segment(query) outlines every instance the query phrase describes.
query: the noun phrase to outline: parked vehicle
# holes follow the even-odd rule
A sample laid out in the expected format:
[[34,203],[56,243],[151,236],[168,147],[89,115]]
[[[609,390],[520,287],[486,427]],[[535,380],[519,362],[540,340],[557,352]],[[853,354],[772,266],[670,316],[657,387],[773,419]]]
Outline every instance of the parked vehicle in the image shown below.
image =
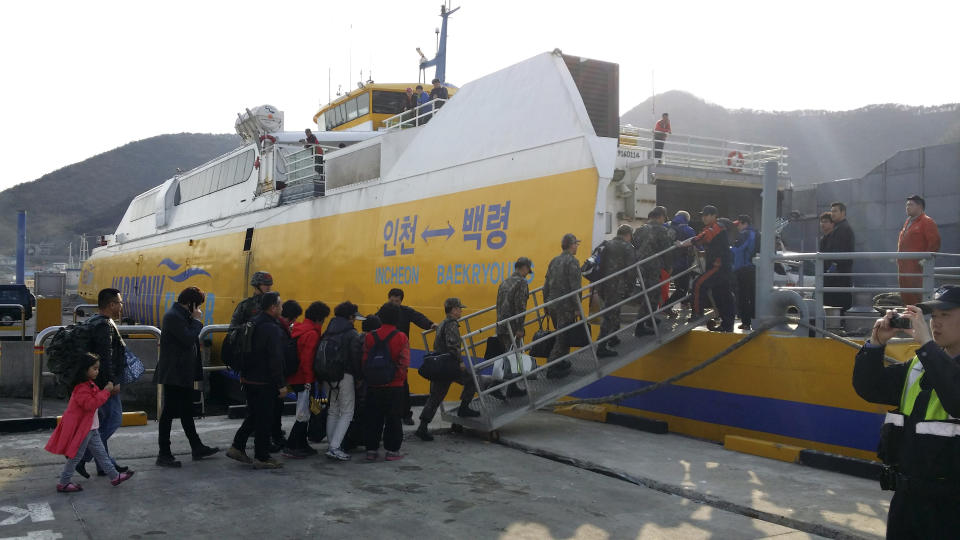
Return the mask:
[[[33,314],[33,309],[36,303],[35,297],[25,285],[12,285],[0,285],[0,304],[18,304],[23,306],[24,314],[24,319],[31,319]],[[21,317],[20,309],[12,307],[0,307],[0,325],[11,325],[20,321]]]

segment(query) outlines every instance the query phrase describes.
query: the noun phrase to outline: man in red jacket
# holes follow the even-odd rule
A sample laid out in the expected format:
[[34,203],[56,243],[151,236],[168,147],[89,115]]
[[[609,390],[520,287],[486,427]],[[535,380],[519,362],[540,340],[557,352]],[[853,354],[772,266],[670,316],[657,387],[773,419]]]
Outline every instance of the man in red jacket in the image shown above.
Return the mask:
[[672,133],[668,113],[663,113],[661,120],[656,123],[653,134],[654,138],[655,157],[658,161],[658,163],[662,163],[662,153],[667,135]]
[[[898,252],[936,252],[940,250],[941,241],[937,225],[934,220],[925,214],[925,201],[920,195],[912,195],[906,199],[906,212],[908,217],[899,233],[898,246]],[[919,288],[923,286],[923,276],[906,276],[902,274],[923,274],[923,269],[919,259],[898,259],[899,286],[903,288]],[[902,292],[901,296],[904,305],[914,305],[921,301],[921,294]]]
[[[410,362],[410,348],[407,336],[396,328],[400,318],[400,306],[389,303],[384,305],[378,313],[382,326],[378,329],[366,334],[363,345],[363,371],[368,384],[365,406],[367,461],[377,460],[382,433],[386,461],[403,459],[399,451],[403,440],[402,422],[401,420],[404,396],[404,387]],[[391,359],[395,366],[395,375],[389,383],[375,386],[370,379],[368,367],[372,357],[379,354],[384,343]]]

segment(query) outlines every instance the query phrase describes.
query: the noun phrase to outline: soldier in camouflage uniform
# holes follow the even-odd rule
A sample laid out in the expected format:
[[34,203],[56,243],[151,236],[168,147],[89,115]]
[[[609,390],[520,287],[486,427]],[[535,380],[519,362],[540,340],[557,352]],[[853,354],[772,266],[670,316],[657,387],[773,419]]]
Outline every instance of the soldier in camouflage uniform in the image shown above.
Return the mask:
[[[636,260],[636,251],[631,242],[633,230],[630,225],[625,224],[618,227],[617,236],[609,241],[602,253],[599,264],[599,269],[601,277],[607,277],[634,264]],[[635,282],[635,272],[627,271],[599,284],[599,293],[603,301],[605,309],[618,303],[630,296]],[[599,337],[603,338],[619,330],[621,322],[620,317],[622,307],[617,307],[608,311],[604,314]],[[597,355],[601,357],[611,357],[617,354],[612,348],[619,344],[619,339],[615,336],[600,345],[597,349]]]
[[[632,241],[637,253],[637,261],[645,259],[672,246],[674,242],[671,230],[664,226],[667,217],[665,208],[657,206],[648,215],[648,221],[634,232]],[[661,281],[661,270],[672,268],[672,257],[662,256],[650,260],[640,266],[640,273],[644,289],[649,288],[646,295],[646,300],[642,295],[639,299],[638,314],[638,320],[647,316],[659,306],[661,295],[661,287],[653,287]],[[635,331],[637,337],[654,334],[652,322],[648,319],[637,324]]]
[[[496,305],[498,322],[526,311],[529,293],[527,278],[531,271],[532,261],[526,257],[519,257],[514,266],[515,272],[499,285]],[[524,317],[519,317],[508,322],[499,324],[497,328],[497,335],[506,351],[522,346],[522,339],[525,334],[524,325]],[[512,384],[507,387],[507,397],[517,397],[525,395],[525,391],[520,389],[516,384]],[[512,363],[504,360],[504,379],[515,378],[518,374],[512,372]]]
[[270,273],[262,271],[257,271],[252,275],[250,285],[255,288],[252,296],[243,300],[237,305],[231,319],[230,326],[233,327],[240,326],[251,320],[260,311],[259,304],[260,295],[271,291],[273,280]]
[[[580,265],[575,256],[580,242],[573,234],[567,233],[562,239],[562,253],[550,261],[546,274],[543,292],[546,302],[565,296],[581,287],[581,278]],[[574,323],[578,319],[580,299],[577,294],[572,294],[546,308],[555,326],[558,331]],[[569,349],[564,334],[558,334],[548,358],[548,363],[569,353]],[[568,375],[572,366],[569,360],[564,360],[548,367],[547,378],[561,378]]]
[[[476,390],[473,376],[461,362],[461,373],[459,379],[447,381],[430,381],[430,391],[429,396],[420,414],[420,424],[415,432],[416,436],[425,441],[432,441],[434,438],[427,428],[434,417],[449,390],[450,386],[454,381],[464,386],[460,396],[461,402],[456,415],[462,418],[480,416],[479,412],[469,408],[470,403]],[[459,328],[459,320],[465,307],[458,298],[447,298],[444,303],[444,309],[447,317],[440,325],[437,330],[433,348],[435,353],[451,353],[456,359],[461,359],[461,338]],[[483,385],[489,384],[489,376],[483,376],[477,375]]]

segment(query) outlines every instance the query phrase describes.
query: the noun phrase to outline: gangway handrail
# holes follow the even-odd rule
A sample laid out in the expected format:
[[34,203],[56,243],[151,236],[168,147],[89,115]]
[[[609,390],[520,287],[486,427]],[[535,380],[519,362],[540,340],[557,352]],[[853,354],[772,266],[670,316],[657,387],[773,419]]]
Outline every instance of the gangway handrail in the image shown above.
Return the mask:
[[78,319],[78,312],[83,308],[89,308],[98,309],[100,305],[96,304],[79,304],[74,307],[73,312],[73,323],[76,324]]
[[[669,276],[653,285],[647,286],[639,269],[643,265],[681,247],[674,243],[665,249],[635,262],[598,280],[520,313],[472,331],[460,336],[461,344],[460,350],[466,353],[466,363],[477,392],[482,415],[486,416],[488,408],[486,401],[489,395],[517,382],[516,379],[504,380],[484,388],[480,383],[479,371],[503,359],[520,354],[547,340],[560,338],[563,334],[604,315],[608,312],[638,299],[646,303],[647,314],[624,327],[619,328],[618,332],[634,327],[647,320],[651,322],[656,340],[661,341],[661,334],[656,315],[691,298],[690,293],[681,298],[660,307],[652,306],[649,299],[649,293],[676,278],[698,269],[696,263],[674,276]],[[580,319],[565,327],[556,329],[549,335],[514,348],[491,359],[474,362],[475,349],[468,342],[472,343],[472,338],[510,321],[537,312],[538,316],[533,320],[542,321],[539,310],[546,311],[550,306],[572,298],[576,297]],[[620,301],[588,316],[583,309],[584,293],[630,271],[636,272],[642,292],[630,294]],[[519,375],[525,384],[529,376],[536,375],[580,352],[573,351],[549,361],[528,371],[522,371]],[[581,349],[589,349],[596,367],[600,367],[597,346],[616,336],[616,332],[595,341],[587,326],[588,344]],[[484,308],[472,316],[495,309],[495,305]],[[436,330],[431,329],[421,332],[426,345],[426,335]],[[529,406],[534,406],[532,394],[528,393]]]
[[[412,109],[394,115],[383,120],[384,131],[391,131],[408,127],[416,127],[420,125],[419,120],[422,118],[437,114],[442,109],[442,105],[451,99],[436,98],[427,102],[418,105]],[[403,116],[411,112],[417,115],[404,118]]]
[[[55,375],[53,373],[43,370],[44,344],[51,336],[66,326],[61,325],[48,327],[37,333],[34,340],[33,390],[33,416],[38,417],[42,415],[42,398],[43,394],[42,377]],[[161,333],[159,328],[148,325],[116,325],[119,333],[136,334],[149,334],[156,338],[158,346]],[[153,373],[155,369],[147,369],[144,373]],[[158,402],[160,400],[158,391]]]
[[0,304],[0,308],[17,308],[21,315],[21,323],[20,327],[21,333],[21,341],[26,341],[26,308],[21,304],[15,304],[11,303],[9,304]]

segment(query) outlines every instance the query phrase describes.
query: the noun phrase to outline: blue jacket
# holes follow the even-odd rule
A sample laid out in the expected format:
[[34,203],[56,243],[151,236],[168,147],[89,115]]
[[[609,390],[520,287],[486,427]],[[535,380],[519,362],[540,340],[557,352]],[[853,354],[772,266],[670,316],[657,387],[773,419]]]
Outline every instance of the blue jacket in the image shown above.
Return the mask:
[[752,258],[756,251],[756,232],[749,224],[740,234],[734,245],[730,248],[733,254],[733,270],[735,271],[741,268],[753,266]]
[[[667,225],[675,232],[675,241],[683,241],[696,235],[694,229],[690,227],[686,218],[682,215],[678,215]],[[674,260],[673,268],[671,273],[675,274],[689,268],[692,263],[689,249],[677,250]]]

